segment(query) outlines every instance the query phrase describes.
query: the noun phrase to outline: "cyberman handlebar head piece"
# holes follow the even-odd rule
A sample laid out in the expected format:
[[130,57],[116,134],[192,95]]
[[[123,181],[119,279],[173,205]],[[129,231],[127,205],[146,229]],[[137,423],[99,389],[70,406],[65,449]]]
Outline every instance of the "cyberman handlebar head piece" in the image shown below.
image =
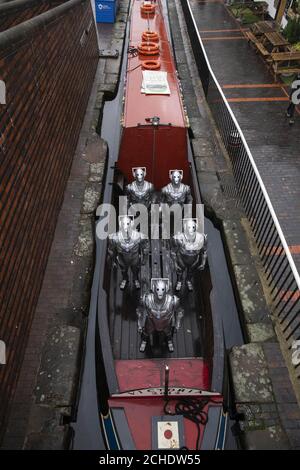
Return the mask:
[[169,175],[170,181],[174,184],[179,185],[181,182],[183,178],[183,170],[174,169],[170,169],[172,170],[169,170]]
[[147,172],[146,167],[133,167],[132,170],[132,174],[134,178],[140,182],[143,182],[146,176]]
[[134,181],[126,186],[125,192],[128,197],[129,201],[129,205],[138,204],[143,204],[149,209],[150,206],[153,200],[154,194],[154,188],[153,184],[145,180],[147,172],[146,167],[132,167],[132,174],[134,178]]
[[151,278],[151,290],[155,295],[158,299],[162,300],[165,294],[169,291],[170,287],[170,282],[168,278]]
[[183,175],[183,170],[177,169],[170,169],[169,172],[169,177],[171,181],[169,184],[162,188],[161,193],[161,202],[166,203],[170,206],[174,204],[178,204],[182,206],[185,204],[192,204],[192,199],[191,190],[189,186],[182,183]]

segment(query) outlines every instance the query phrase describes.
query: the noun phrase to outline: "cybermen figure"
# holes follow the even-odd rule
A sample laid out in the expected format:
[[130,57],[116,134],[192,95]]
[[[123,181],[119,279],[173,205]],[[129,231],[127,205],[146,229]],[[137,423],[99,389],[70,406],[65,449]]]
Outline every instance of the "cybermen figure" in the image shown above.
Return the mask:
[[161,193],[161,201],[170,205],[176,204],[180,204],[182,206],[185,204],[192,204],[192,199],[191,190],[189,186],[181,183],[183,176],[183,170],[170,170],[169,175],[171,182],[166,186],[162,188]]
[[137,203],[142,204],[149,208],[153,198],[154,192],[154,185],[151,183],[145,180],[146,172],[146,167],[137,167],[136,168],[132,168],[132,172],[135,179],[134,181],[126,186],[126,193],[128,197],[130,206]]
[[119,231],[110,235],[109,236],[108,253],[111,259],[119,265],[121,269],[123,278],[119,289],[124,290],[128,282],[128,271],[130,267],[132,269],[134,285],[136,289],[140,289],[140,283],[138,277],[138,273],[140,266],[144,261],[144,257],[149,253],[149,242],[145,236],[132,228],[133,224],[133,217],[127,216],[119,216]]
[[137,308],[138,324],[138,330],[142,335],[142,339],[139,351],[144,352],[150,335],[156,332],[163,332],[167,341],[169,352],[174,352],[173,340],[172,340],[174,329],[179,330],[183,316],[183,310],[180,306],[178,297],[168,294],[169,284],[169,279],[159,278],[157,279],[151,279],[151,288],[152,292],[144,295],[141,300],[141,305]]
[[173,236],[172,241],[172,258],[174,259],[177,273],[177,283],[175,289],[177,292],[181,290],[182,284],[182,279],[184,271],[187,271],[186,283],[189,291],[193,291],[192,278],[193,274],[198,270],[203,270],[207,260],[207,235],[197,232],[197,220],[191,218],[189,219],[184,219],[183,223],[184,231]]

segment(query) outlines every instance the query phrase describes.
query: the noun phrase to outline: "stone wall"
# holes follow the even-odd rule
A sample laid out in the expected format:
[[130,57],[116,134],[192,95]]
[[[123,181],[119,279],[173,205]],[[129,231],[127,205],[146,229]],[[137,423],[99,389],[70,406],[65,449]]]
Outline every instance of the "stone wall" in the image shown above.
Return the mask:
[[6,84],[6,105],[0,105],[0,199],[1,203],[0,224],[0,254],[1,262],[0,285],[0,338],[7,344],[7,364],[0,369],[0,421],[3,431],[9,406],[16,384],[46,266],[47,260],[73,157],[86,109],[98,61],[98,49],[92,11],[89,0],[72,0],[0,34],[0,78]]

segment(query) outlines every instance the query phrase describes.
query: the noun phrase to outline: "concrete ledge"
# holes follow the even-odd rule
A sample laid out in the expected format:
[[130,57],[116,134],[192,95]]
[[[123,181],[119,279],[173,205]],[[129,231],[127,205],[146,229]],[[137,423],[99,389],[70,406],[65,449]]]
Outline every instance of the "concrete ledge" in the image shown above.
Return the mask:
[[24,450],[64,450],[69,447],[71,437],[69,428],[62,428],[61,430],[54,433],[33,433],[28,435],[24,448]]
[[265,298],[259,275],[257,271],[256,264],[259,260],[258,255],[254,255],[250,251],[250,247],[244,227],[243,220],[233,220],[227,219],[222,221],[223,232],[231,267],[232,276],[239,304],[239,307],[243,317],[243,324],[246,336],[250,342],[260,342],[276,340],[275,332],[272,323],[269,310]]
[[260,342],[277,341],[275,332],[271,321],[267,321],[269,322],[249,323],[246,326],[246,327],[249,339],[249,342]]
[[251,343],[238,347],[234,347],[230,353],[229,358],[232,375],[233,385],[236,402],[240,402],[269,403],[273,401],[273,392],[271,382],[268,376],[268,370],[265,356],[261,345]]
[[68,411],[63,408],[54,408],[42,405],[32,405],[31,412],[29,420],[27,437],[24,445],[24,449],[29,450],[64,450],[68,445],[70,440],[71,434],[69,426],[65,426],[63,420],[64,415],[68,414]]
[[240,428],[242,432],[242,439],[245,447],[250,450],[259,450],[266,449],[270,450],[283,449],[281,450],[292,448],[287,435],[282,426],[282,418],[279,411],[274,392],[272,379],[269,368],[269,362],[262,345],[252,343],[239,347],[234,347],[229,356],[229,361],[237,412],[244,414],[244,420],[239,422]]
[[244,446],[249,450],[289,450],[290,448],[289,442],[283,430],[280,426],[270,426],[265,429],[261,430],[257,430],[251,431],[246,433],[243,438],[244,442]]
[[49,335],[43,352],[42,361],[37,381],[37,385],[35,391],[36,403],[56,407],[72,407],[76,390],[77,381],[79,366],[79,355],[81,340],[81,333],[79,329],[71,326],[61,326],[53,328]]

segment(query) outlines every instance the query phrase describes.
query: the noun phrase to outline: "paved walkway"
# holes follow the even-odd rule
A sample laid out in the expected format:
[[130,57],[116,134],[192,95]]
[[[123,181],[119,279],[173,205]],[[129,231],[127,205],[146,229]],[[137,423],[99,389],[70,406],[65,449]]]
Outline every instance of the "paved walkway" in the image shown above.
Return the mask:
[[288,91],[279,83],[275,83],[273,77],[262,59],[255,52],[245,38],[239,24],[230,14],[222,1],[214,0],[189,0],[192,8],[210,63],[219,82],[241,127],[255,160],[266,187],[296,264],[300,273],[300,112],[295,113],[295,126],[289,126],[285,113],[288,103]]

